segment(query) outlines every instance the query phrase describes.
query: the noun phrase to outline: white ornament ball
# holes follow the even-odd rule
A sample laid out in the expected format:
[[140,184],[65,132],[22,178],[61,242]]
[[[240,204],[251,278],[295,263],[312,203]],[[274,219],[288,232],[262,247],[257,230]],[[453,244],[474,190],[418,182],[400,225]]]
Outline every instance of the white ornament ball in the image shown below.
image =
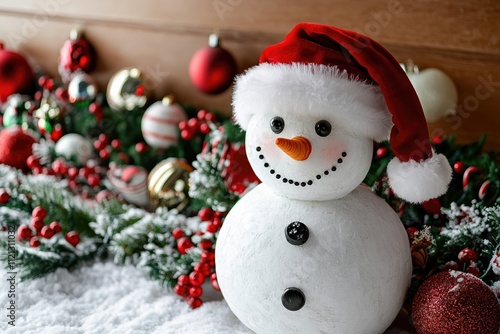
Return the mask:
[[[410,282],[412,269],[409,243],[406,232],[395,212],[366,186],[361,186],[343,198],[329,201],[311,201],[293,200],[276,194],[264,183],[249,192],[234,206],[225,220],[217,240],[216,253],[216,263],[218,283],[230,308],[240,321],[256,333],[339,333],[382,333],[395,319],[403,303]],[[308,230],[308,236],[302,244],[293,244],[288,240],[286,232],[290,224],[296,222],[304,223]]]
[[78,73],[72,78],[69,84],[68,89],[68,96],[71,103],[75,103],[81,101],[91,101],[95,99],[98,91],[97,85],[93,77],[86,73]]
[[165,98],[164,100],[153,103],[145,112],[142,119],[141,126],[142,133],[145,140],[151,147],[165,149],[173,145],[177,144],[178,132],[178,126],[180,122],[186,120],[187,116],[182,107],[176,103],[171,103],[169,99]]
[[455,86],[451,78],[442,71],[434,68],[429,68],[417,73],[408,73],[408,76],[413,85],[421,103],[427,122],[434,122],[449,114],[454,114],[458,99],[458,94]]
[[141,207],[149,207],[149,201],[147,183],[148,177],[148,173],[145,168],[136,166],[119,166],[109,170],[108,175],[109,180],[112,185],[128,203]]
[[68,160],[75,159],[78,164],[81,165],[85,164],[93,155],[92,146],[90,140],[78,134],[72,133],[63,136],[59,140],[55,146],[55,150],[56,154]]

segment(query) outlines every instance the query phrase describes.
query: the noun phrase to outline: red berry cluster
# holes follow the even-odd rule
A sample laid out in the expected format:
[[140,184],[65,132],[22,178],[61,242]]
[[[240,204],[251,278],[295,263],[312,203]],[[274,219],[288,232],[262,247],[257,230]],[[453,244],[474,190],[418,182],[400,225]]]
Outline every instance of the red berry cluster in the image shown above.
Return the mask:
[[[179,276],[176,284],[174,288],[174,292],[183,298],[192,308],[196,308],[202,305],[201,297],[203,293],[203,285],[208,277],[213,289],[220,291],[215,270],[215,253],[213,241],[207,238],[198,242],[197,246],[201,251],[200,261],[194,264],[193,271],[188,274]],[[222,224],[223,212],[215,212],[209,208],[204,208],[199,211],[198,215],[203,222],[210,222],[206,229],[209,237],[219,229]],[[172,235],[177,241],[177,246],[178,250],[181,254],[185,254],[195,246],[191,238],[185,234],[185,231],[180,228],[176,228],[172,231]],[[202,230],[194,234],[200,236],[205,234]]]
[[27,158],[27,164],[34,175],[42,174],[55,176],[60,179],[68,180],[68,188],[76,194],[80,194],[85,199],[90,198],[92,192],[98,192],[102,187],[102,181],[108,169],[98,165],[93,161],[89,161],[82,167],[78,168],[71,163],[59,158],[52,162],[50,165],[42,166],[40,159],[32,155]]
[[[39,247],[41,243],[40,238],[50,239],[62,231],[62,229],[58,221],[52,221],[50,224],[46,225],[44,221],[47,216],[47,212],[42,206],[37,206],[32,211],[31,227],[26,224],[21,224],[18,228],[18,239],[21,243],[25,240],[29,241],[30,247]],[[65,239],[72,245],[75,247],[80,241],[79,235],[75,231],[70,231],[65,235]]]
[[477,266],[478,257],[476,252],[470,248],[464,248],[458,253],[457,257],[458,263],[455,261],[451,261],[447,262],[443,268],[444,271],[449,270],[455,270],[457,271],[465,268],[465,272],[469,273],[477,277],[479,277],[481,273],[479,268]]
[[197,113],[197,117],[194,117],[186,121],[181,121],[179,124],[179,128],[181,131],[181,138],[185,140],[190,140],[195,137],[199,133],[205,135],[209,134],[211,131],[210,123],[216,123],[217,121],[216,116],[212,113],[208,112],[205,110],[201,110]]
[[94,102],[93,102],[89,105],[88,109],[91,114],[93,114],[98,122],[102,121],[102,120],[104,117],[104,113],[102,108],[98,103]]

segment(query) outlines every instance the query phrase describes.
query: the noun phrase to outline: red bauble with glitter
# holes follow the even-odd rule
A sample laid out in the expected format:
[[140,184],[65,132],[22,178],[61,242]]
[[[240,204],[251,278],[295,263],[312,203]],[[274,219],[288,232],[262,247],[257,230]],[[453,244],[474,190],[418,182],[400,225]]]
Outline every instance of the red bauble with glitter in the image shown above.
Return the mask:
[[34,73],[24,57],[16,52],[5,50],[2,43],[0,41],[0,102],[6,102],[8,97],[13,94],[22,93],[29,93],[34,84]]
[[209,46],[203,48],[197,51],[193,56],[190,62],[189,69],[189,74],[192,81],[197,88],[201,91],[208,94],[217,94],[221,93],[231,86],[237,71],[237,65],[235,60],[231,54],[226,50],[218,45],[218,37],[215,33],[209,36]]
[[35,142],[34,138],[25,132],[19,127],[9,127],[0,131],[0,164],[4,164],[23,170],[27,169],[27,159],[32,153],[32,146]]
[[447,271],[432,276],[423,283],[415,295],[412,306],[412,317],[414,326],[418,334],[453,333],[474,334],[478,333],[487,334],[497,334],[500,327],[500,305],[493,291],[479,279],[471,274],[455,271]]
[[88,41],[82,37],[80,32],[76,30],[71,30],[70,39],[66,41],[60,51],[59,64],[59,72],[63,81],[68,82],[71,80],[72,73],[79,71],[82,71],[88,73],[94,69],[96,64],[96,57],[94,49]]

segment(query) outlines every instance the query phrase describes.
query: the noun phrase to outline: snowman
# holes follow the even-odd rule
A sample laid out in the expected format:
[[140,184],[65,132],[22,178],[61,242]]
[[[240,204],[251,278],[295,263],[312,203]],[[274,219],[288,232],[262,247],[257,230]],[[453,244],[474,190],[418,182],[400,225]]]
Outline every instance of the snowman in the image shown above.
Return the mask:
[[357,33],[323,25],[303,23],[296,26],[283,42],[265,49],[258,65],[237,78],[233,101],[235,119],[246,132],[246,151],[252,167],[262,183],[243,197],[228,214],[217,240],[216,263],[219,286],[231,310],[244,324],[256,333],[381,333],[388,328],[400,310],[411,278],[412,267],[408,238],[401,222],[395,212],[366,186],[361,184],[370,167],[374,142],[389,139],[396,157],[388,165],[389,184],[397,195],[411,202],[419,202],[439,196],[445,192],[451,177],[451,169],[445,157],[434,153],[429,143],[426,123],[416,94],[398,62],[378,43]]

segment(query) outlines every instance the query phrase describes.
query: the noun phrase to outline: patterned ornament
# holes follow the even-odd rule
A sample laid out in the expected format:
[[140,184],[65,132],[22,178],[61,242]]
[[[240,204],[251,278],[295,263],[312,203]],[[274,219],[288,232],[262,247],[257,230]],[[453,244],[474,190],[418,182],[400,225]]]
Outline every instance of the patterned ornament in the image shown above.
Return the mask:
[[180,211],[186,207],[190,200],[188,195],[189,185],[189,173],[194,170],[188,163],[181,159],[169,158],[157,164],[149,174],[148,179],[148,185],[149,197],[154,207],[166,207],[170,209],[176,208]]
[[36,141],[33,137],[17,126],[6,128],[0,131],[0,164],[5,164],[19,169],[26,170],[27,168],[27,159],[32,153],[32,146]]
[[500,305],[493,291],[479,279],[473,275],[456,271],[447,271],[435,275],[426,280],[419,288],[412,303],[412,320],[418,334],[451,333],[465,333],[469,334],[482,333],[497,334],[500,327]]
[[3,114],[3,127],[10,127],[16,125],[20,126],[27,123],[27,119],[29,115],[33,112],[34,108],[34,103],[31,102],[28,96],[18,95],[20,94],[14,94],[8,98],[6,103],[2,106]]
[[148,171],[142,167],[134,166],[129,166],[122,166],[111,168],[108,172],[108,178],[111,184],[127,202],[142,207],[147,207],[150,205],[148,195]]
[[178,126],[180,122],[187,119],[187,115],[181,106],[173,101],[173,96],[167,96],[161,101],[153,103],[145,112],[142,119],[141,126],[142,134],[147,144],[153,147],[164,149],[176,144],[178,139]]
[[68,93],[69,101],[74,104],[80,102],[86,102],[84,103],[89,104],[96,98],[98,90],[97,85],[93,77],[88,74],[84,73],[76,73],[71,80],[68,87]]
[[75,72],[82,72],[90,73],[95,68],[96,62],[96,57],[94,49],[91,45],[82,35],[77,29],[73,29],[70,34],[70,39],[66,41],[61,49],[58,64],[59,64],[58,69],[62,79],[66,83],[70,82]]
[[148,99],[148,91],[146,88],[145,78],[140,69],[136,68],[126,68],[119,71],[113,75],[108,84],[106,97],[109,105],[113,110],[120,111],[131,111],[145,106]]
[[30,66],[24,57],[18,53],[11,51],[5,50],[3,45],[0,41],[0,103],[5,102],[10,95],[15,94],[30,93],[31,89],[33,88],[34,74]]
[[55,147],[55,151],[57,155],[63,157],[67,160],[73,160],[79,165],[83,165],[93,156],[92,146],[91,141],[78,134],[72,133],[71,134],[67,134],[60,138]]
[[219,45],[219,37],[216,33],[209,36],[209,45],[197,51],[193,56],[189,65],[189,74],[192,81],[197,88],[201,91],[208,94],[217,94],[221,93],[230,87],[237,72],[237,65],[235,60],[231,54]]

